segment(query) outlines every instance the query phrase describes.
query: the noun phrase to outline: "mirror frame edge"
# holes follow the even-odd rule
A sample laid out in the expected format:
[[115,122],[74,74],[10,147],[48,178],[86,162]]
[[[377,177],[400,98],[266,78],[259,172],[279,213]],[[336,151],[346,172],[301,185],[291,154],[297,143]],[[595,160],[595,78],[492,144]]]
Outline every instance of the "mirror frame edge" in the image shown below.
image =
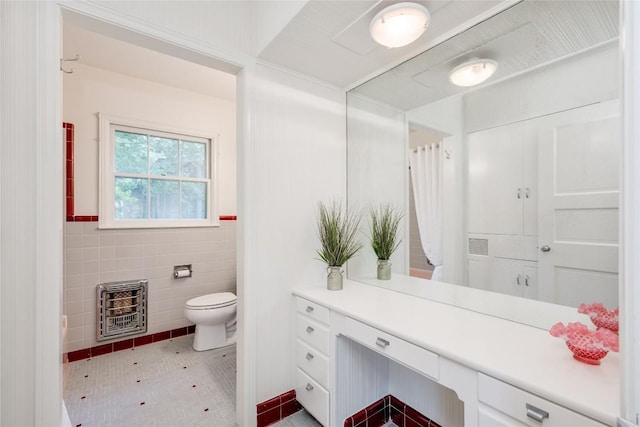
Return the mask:
[[[637,167],[640,163],[640,149],[635,142],[640,141],[640,123],[637,119],[640,115],[640,78],[635,77],[640,75],[640,28],[633,22],[640,22],[640,2],[621,0],[620,19],[621,33],[620,56],[622,75],[622,103],[621,107],[623,120],[622,181],[623,186],[620,215],[620,239],[621,245],[620,270],[620,304],[623,320],[620,331],[621,362],[620,369],[621,402],[619,425],[638,425],[640,421],[640,368],[635,360],[640,353],[640,321],[636,319],[635,314],[640,312],[640,290],[637,285],[640,281],[640,234],[640,172]],[[626,233],[632,237],[625,240]]]

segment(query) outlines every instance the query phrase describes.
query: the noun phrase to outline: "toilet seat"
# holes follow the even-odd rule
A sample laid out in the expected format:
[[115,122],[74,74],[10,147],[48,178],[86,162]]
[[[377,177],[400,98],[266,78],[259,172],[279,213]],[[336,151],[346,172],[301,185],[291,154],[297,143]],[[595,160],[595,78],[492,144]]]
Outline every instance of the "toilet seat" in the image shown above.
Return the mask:
[[221,293],[217,293],[209,294],[194,298],[186,302],[186,308],[193,310],[206,310],[220,308],[230,306],[236,304],[237,296],[231,292],[223,292]]

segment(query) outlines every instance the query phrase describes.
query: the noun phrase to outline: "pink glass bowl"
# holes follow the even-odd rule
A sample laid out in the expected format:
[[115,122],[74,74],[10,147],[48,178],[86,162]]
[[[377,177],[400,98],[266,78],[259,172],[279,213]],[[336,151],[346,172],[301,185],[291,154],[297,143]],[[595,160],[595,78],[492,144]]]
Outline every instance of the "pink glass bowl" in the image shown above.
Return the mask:
[[617,334],[619,331],[619,309],[609,310],[604,307],[600,302],[587,305],[582,303],[578,308],[578,312],[588,315],[595,326],[607,329]]
[[573,342],[568,340],[565,342],[567,346],[573,354],[573,357],[577,360],[584,363],[592,365],[599,365],[601,359],[605,357],[608,353],[608,351],[602,349],[594,348],[587,343],[588,338],[582,337],[584,338],[577,342]]
[[555,324],[549,331],[552,336],[558,337],[564,339],[567,346],[572,353],[574,358],[579,361],[591,365],[599,365],[601,359],[605,357],[609,351],[618,352],[618,335],[607,329],[589,330],[586,324],[578,322],[573,322],[566,325],[559,323]]

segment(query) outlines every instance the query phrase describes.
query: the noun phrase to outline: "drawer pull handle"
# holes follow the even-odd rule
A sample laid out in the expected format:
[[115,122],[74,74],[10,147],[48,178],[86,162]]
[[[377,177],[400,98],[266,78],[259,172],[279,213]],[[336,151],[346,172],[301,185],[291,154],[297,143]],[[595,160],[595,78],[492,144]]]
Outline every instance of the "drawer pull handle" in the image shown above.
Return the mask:
[[314,389],[313,385],[312,385],[309,383],[308,382],[305,388],[308,392],[310,392]]
[[309,361],[313,359],[314,358],[313,354],[312,354],[308,352],[305,357],[307,361],[308,360]]
[[314,328],[310,326],[307,326],[306,331],[306,332],[310,334],[311,333],[314,331]]
[[376,341],[376,345],[382,348],[385,348],[390,345],[390,343],[389,341],[382,338],[378,337]]
[[536,421],[542,423],[545,418],[549,418],[549,413],[532,405],[527,403],[526,405],[527,413],[527,417],[528,417]]
[[310,313],[314,311],[314,308],[311,306],[307,306],[306,308],[306,312],[309,313]]

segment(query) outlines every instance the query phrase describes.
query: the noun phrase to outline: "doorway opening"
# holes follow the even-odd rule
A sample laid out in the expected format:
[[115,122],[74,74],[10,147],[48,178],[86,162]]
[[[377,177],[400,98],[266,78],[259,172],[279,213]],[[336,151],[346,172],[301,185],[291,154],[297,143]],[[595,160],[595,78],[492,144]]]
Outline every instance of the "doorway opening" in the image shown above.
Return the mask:
[[[191,334],[196,327],[185,318],[184,303],[192,298],[212,293],[237,292],[236,251],[237,186],[237,128],[236,77],[239,67],[102,22],[62,10],[62,58],[80,58],[76,61],[65,63],[62,84],[62,120],[73,125],[74,135],[71,152],[66,154],[67,207],[72,206],[73,215],[64,214],[64,280],[63,312],[68,320],[63,352],[76,361],[82,354],[89,357]],[[211,135],[217,137],[217,197],[220,226],[210,228],[98,229],[99,198],[99,114],[107,114]],[[97,343],[95,287],[98,283],[140,279],[148,281],[148,325],[146,334]],[[174,265],[193,264],[193,277],[178,279],[173,278]],[[63,379],[67,378],[68,369],[65,365]],[[228,355],[235,357],[235,350]]]

